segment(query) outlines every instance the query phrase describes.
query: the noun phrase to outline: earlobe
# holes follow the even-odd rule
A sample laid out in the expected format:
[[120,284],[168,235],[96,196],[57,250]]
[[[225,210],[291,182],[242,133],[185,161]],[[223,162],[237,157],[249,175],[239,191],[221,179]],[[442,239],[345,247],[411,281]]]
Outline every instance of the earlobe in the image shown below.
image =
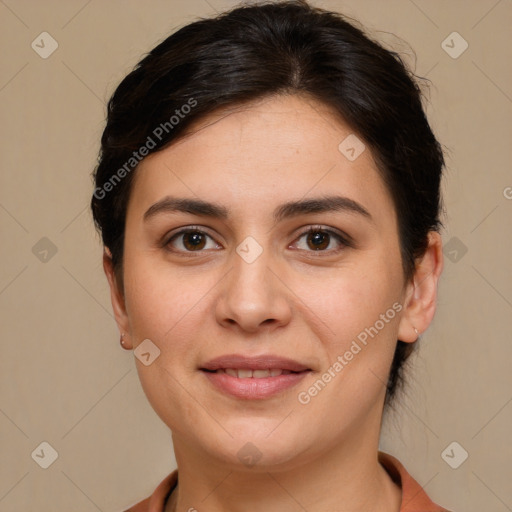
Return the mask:
[[437,288],[443,265],[442,240],[439,233],[432,231],[429,235],[429,243],[424,255],[418,259],[413,276],[407,287],[404,311],[400,321],[398,339],[405,342],[413,342],[417,340],[419,334],[425,331],[431,323],[436,309],[437,297]]
[[[121,333],[130,333],[129,320],[126,311],[124,296],[117,280],[112,261],[112,257],[109,249],[105,246],[103,256],[103,267],[109,284],[112,306],[116,322]],[[124,334],[124,343],[122,344],[123,348],[129,349],[132,348],[129,337]]]

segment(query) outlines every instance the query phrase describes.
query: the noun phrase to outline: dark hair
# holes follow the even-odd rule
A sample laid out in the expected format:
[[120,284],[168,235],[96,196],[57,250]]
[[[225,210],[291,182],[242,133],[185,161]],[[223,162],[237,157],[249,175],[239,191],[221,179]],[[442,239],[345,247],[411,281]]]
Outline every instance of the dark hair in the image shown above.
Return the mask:
[[[122,289],[122,263],[126,210],[135,168],[143,157],[164,148],[185,134],[191,123],[222,107],[234,106],[276,94],[303,94],[318,100],[338,112],[359,137],[369,146],[392,197],[397,213],[403,267],[405,278],[411,278],[416,258],[424,254],[428,243],[428,232],[440,228],[440,180],[444,163],[442,149],[431,130],[421,105],[422,95],[414,74],[409,71],[398,54],[383,48],[340,14],[309,6],[305,0],[241,6],[211,19],[201,19],[180,29],[150,51],[122,81],[109,101],[106,126],[102,136],[99,162],[94,173],[95,188],[91,203],[95,223],[102,236],[104,246],[109,248],[117,278]],[[416,345],[398,340],[387,386],[386,404],[390,404],[398,387],[403,382],[402,367]]]

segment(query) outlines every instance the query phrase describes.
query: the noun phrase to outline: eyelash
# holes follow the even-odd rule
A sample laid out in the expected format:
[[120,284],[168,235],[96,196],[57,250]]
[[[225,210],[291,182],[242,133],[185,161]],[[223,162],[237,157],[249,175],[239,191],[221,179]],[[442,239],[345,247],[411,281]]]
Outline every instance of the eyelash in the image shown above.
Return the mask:
[[[300,240],[304,237],[311,234],[318,233],[326,234],[336,239],[340,243],[341,247],[337,249],[319,250],[318,251],[312,250],[299,249],[299,250],[311,253],[320,256],[319,253],[328,254],[338,253],[345,248],[349,247],[353,247],[353,243],[348,235],[344,235],[333,230],[320,226],[310,226],[307,230],[299,234],[294,243]],[[172,241],[186,234],[198,233],[206,236],[213,240],[212,236],[198,226],[190,226],[185,228],[184,228],[168,237],[166,237],[162,245],[165,248],[170,252],[183,255],[192,255],[195,253],[200,253],[206,251],[203,249],[196,251],[178,250],[170,249],[168,248]]]

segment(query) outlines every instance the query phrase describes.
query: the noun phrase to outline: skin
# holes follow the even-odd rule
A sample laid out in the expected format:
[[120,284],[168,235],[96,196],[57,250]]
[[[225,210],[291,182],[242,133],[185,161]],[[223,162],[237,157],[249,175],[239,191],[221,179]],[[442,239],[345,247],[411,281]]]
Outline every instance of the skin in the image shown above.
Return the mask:
[[[154,410],[171,429],[180,482],[165,510],[252,511],[337,511],[341,510],[399,512],[402,492],[379,463],[377,457],[386,383],[397,339],[412,343],[427,328],[434,315],[438,280],[442,269],[441,237],[431,232],[425,256],[418,260],[414,276],[407,282],[403,276],[395,207],[368,148],[352,163],[337,148],[353,130],[324,105],[304,96],[271,97],[228,112],[217,112],[195,124],[191,133],[171,146],[144,159],[137,170],[127,211],[123,272],[124,294],[116,278],[107,249],[103,258],[116,320],[130,350],[147,338],[160,348],[161,354],[149,367],[135,359],[142,386]],[[273,354],[294,359],[313,369],[298,386],[264,400],[243,400],[220,393],[198,368],[213,357],[234,353],[248,355]],[[308,404],[298,403],[297,394],[309,388],[349,347],[358,334],[374,324],[396,302],[403,308]],[[339,194],[359,203],[370,213],[372,219],[353,211],[306,213],[274,222],[273,209],[289,201]],[[199,199],[219,204],[230,210],[227,220],[179,212],[163,212],[144,221],[144,212],[165,196]],[[347,246],[331,235],[320,251],[306,234],[310,225],[350,235],[352,242]],[[198,226],[207,233],[201,251],[194,251],[187,237],[180,236],[163,246],[181,227]],[[235,250],[248,235],[261,245],[262,254],[249,265]],[[248,441],[257,447],[262,456],[255,466],[247,467],[236,454]]]

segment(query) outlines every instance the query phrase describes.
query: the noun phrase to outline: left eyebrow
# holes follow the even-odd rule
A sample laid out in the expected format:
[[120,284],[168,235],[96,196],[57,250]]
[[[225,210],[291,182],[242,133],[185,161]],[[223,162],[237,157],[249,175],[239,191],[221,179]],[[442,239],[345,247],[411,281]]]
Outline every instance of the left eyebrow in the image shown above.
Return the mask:
[[[335,211],[342,211],[359,214],[373,222],[373,219],[368,210],[359,203],[347,197],[341,196],[328,196],[296,201],[291,201],[278,206],[275,210],[273,216],[275,222],[301,215],[320,213]],[[158,214],[180,212],[221,219],[227,219],[229,216],[229,210],[221,205],[197,199],[187,198],[179,198],[167,196],[151,206],[144,214],[143,218],[145,222]]]
[[278,207],[274,213],[274,221],[278,222],[284,219],[300,215],[320,213],[335,211],[343,211],[351,213],[356,213],[364,217],[373,222],[373,219],[368,210],[359,203],[347,197],[341,196],[327,196],[325,197],[315,198],[304,200],[288,202]]

